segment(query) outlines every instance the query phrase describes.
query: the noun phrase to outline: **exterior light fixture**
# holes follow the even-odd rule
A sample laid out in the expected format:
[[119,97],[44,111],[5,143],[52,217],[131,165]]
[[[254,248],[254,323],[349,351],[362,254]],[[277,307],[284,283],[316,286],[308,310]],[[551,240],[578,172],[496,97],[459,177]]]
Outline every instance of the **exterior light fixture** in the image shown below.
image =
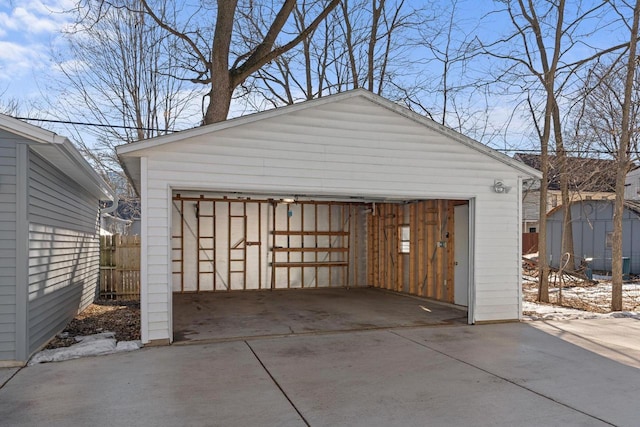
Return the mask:
[[507,193],[511,190],[511,186],[507,186],[502,179],[496,179],[493,186],[491,187],[495,193]]

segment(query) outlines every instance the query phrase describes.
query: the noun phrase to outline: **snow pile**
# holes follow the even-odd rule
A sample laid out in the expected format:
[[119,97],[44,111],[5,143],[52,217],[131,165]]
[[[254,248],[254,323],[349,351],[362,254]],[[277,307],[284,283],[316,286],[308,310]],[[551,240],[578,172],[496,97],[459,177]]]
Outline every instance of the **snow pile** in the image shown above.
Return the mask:
[[545,304],[540,304],[524,301],[522,306],[523,310],[523,314],[522,319],[526,321],[541,320],[564,320],[587,319],[618,318],[632,318],[640,320],[640,313],[627,311],[604,313],[597,313]]
[[82,357],[102,355],[135,350],[139,349],[143,346],[140,341],[123,341],[117,342],[115,338],[115,333],[111,332],[104,332],[98,334],[86,336],[78,336],[74,339],[78,342],[68,347],[63,347],[55,349],[43,350],[35,354],[28,363],[29,366],[41,363],[63,361]]

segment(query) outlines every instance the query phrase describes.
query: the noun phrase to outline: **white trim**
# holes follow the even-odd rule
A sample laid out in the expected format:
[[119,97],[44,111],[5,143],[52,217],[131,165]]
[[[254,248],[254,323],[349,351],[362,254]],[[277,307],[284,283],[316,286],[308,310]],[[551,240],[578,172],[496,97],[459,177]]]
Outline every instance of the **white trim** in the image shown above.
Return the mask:
[[146,157],[140,158],[141,170],[141,189],[140,193],[141,213],[141,243],[140,266],[140,296],[141,318],[141,339],[143,344],[149,343],[149,327],[148,322],[149,318],[148,311],[148,261],[147,257],[148,251],[148,208],[148,189],[147,185],[148,161]]
[[24,143],[17,143],[16,148],[16,240],[15,293],[16,304],[15,313],[15,358],[19,361],[27,360],[29,356],[28,294],[29,268],[29,226],[28,209],[29,185],[28,181],[29,171],[29,160],[28,145]]
[[5,115],[0,114],[0,128],[12,134],[17,135],[37,144],[30,145],[33,150],[74,180],[93,195],[101,199],[105,198],[116,201],[117,197],[111,188],[84,158],[69,139],[65,137],[39,127]]
[[[517,238],[518,242],[518,266],[517,270],[518,294],[517,296],[518,300],[518,320],[522,320],[522,300],[523,296],[522,291],[522,263],[521,259],[522,249],[522,236],[523,230],[519,229]],[[518,179],[518,224],[522,224],[523,220],[523,211],[522,213],[523,205],[522,197],[523,185],[523,181],[520,176]]]
[[473,325],[476,321],[475,317],[476,307],[476,279],[475,275],[476,265],[475,254],[477,249],[476,246],[476,197],[474,197],[469,199],[469,284],[468,305],[467,309],[468,317],[468,324]]
[[[446,191],[434,191],[427,193],[420,191],[394,191],[393,196],[389,196],[388,191],[377,190],[366,193],[355,193],[351,190],[346,189],[334,190],[324,188],[323,191],[313,191],[303,194],[296,193],[295,196],[302,198],[308,198],[313,200],[322,199],[337,201],[348,201],[357,202],[361,201],[392,202],[397,201],[435,199],[460,200],[468,200],[477,196],[470,193],[454,193]],[[248,189],[246,185],[229,185],[222,187],[203,186],[201,182],[185,181],[177,185],[171,181],[167,181],[174,191],[179,192],[200,192],[215,193],[227,195],[233,194],[240,196],[252,195],[260,197],[292,196],[291,191],[273,192],[274,186],[270,184],[261,188],[257,186]]]
[[173,242],[172,243],[173,227],[172,223],[173,215],[173,191],[170,185],[167,185],[167,262],[167,301],[169,342],[172,343],[174,339],[173,328],[173,264],[172,260]]
[[55,133],[44,129],[38,126],[33,125],[6,115],[0,113],[0,128],[12,133],[19,135],[35,142],[49,144],[62,144],[68,139]]

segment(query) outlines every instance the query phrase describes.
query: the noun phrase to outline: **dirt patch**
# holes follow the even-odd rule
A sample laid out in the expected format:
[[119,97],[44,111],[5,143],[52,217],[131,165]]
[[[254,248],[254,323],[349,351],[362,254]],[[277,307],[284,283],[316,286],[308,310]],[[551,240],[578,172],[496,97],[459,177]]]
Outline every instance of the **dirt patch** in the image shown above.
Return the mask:
[[74,318],[65,328],[62,333],[58,334],[46,347],[48,349],[67,347],[75,343],[75,337],[81,335],[90,335],[102,332],[110,331],[115,333],[115,337],[117,341],[131,341],[140,339],[140,305],[138,301],[123,301],[99,300],[92,304]]

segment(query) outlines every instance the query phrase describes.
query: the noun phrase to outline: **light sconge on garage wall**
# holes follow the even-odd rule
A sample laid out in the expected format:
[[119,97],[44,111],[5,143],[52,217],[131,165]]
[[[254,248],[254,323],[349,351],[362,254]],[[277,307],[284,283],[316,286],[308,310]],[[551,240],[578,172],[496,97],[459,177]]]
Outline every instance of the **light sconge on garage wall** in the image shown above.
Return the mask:
[[502,179],[495,179],[494,184],[491,188],[492,188],[495,193],[507,193],[511,190],[511,186],[507,186]]

